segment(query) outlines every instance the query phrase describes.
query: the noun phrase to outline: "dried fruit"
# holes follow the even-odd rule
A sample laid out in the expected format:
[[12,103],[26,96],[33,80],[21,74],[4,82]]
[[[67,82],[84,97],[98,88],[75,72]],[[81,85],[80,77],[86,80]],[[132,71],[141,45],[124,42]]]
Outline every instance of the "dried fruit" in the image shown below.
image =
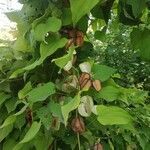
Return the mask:
[[90,74],[83,72],[80,77],[79,80],[79,84],[81,85],[84,80],[89,80],[91,78],[90,75]]
[[102,144],[98,143],[96,143],[94,147],[94,150],[103,150],[103,148]]
[[90,78],[91,78],[90,74],[83,72],[85,73],[82,73],[79,79],[79,84],[81,89],[85,88],[88,89],[92,86],[92,83]]
[[85,79],[87,80],[84,80],[80,86],[81,89],[83,89],[83,88],[88,90],[92,85],[92,83],[90,79]]
[[76,31],[76,36],[75,45],[78,46],[82,46],[84,42],[84,36],[83,32],[79,31]]
[[27,108],[26,113],[26,119],[30,126],[32,125],[33,119],[33,114],[31,109],[29,108]]
[[88,62],[84,62],[79,65],[81,71],[83,72],[90,73],[91,71],[91,64]]
[[87,95],[82,97],[81,98],[81,102],[78,108],[78,111],[81,116],[86,117],[90,116],[92,112],[92,110],[94,106],[93,100],[92,97],[91,97]]
[[71,125],[72,130],[76,133],[83,133],[85,130],[85,125],[82,118],[81,117],[77,117],[73,119]]
[[101,82],[98,80],[94,80],[92,83],[93,86],[96,91],[100,91],[101,89]]

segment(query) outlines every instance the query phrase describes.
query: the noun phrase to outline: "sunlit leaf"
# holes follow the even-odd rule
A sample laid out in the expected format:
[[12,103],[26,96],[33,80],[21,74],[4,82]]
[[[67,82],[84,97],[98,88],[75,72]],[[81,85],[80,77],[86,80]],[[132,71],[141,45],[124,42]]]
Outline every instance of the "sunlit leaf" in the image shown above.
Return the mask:
[[64,68],[67,63],[71,60],[73,56],[74,48],[70,48],[67,55],[65,55],[62,57],[55,59],[51,60],[54,61],[57,66],[61,68]]
[[132,118],[129,114],[128,112],[121,108],[116,106],[109,106],[99,105],[98,104],[97,109],[98,118],[97,118],[100,123],[104,125],[114,125],[127,124],[132,122]]

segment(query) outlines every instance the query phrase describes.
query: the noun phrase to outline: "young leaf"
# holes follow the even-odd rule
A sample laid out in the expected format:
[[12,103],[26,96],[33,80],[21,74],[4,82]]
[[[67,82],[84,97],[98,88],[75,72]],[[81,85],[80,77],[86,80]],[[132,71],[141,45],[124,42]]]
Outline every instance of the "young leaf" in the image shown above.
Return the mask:
[[112,68],[105,65],[94,64],[92,68],[92,71],[94,79],[97,79],[103,82],[104,81],[108,80],[111,76],[111,75],[115,73],[116,70]]
[[72,15],[73,24],[75,25],[83,16],[90,12],[90,10],[101,0],[91,0],[93,1],[89,0],[70,0],[71,9]]
[[49,82],[45,84],[36,88],[35,88],[32,90],[27,94],[28,100],[30,102],[35,103],[33,102],[43,101],[49,96],[55,93],[55,85],[51,82]]
[[78,95],[77,95],[69,102],[65,105],[62,106],[61,111],[62,109],[62,113],[64,120],[64,124],[67,125],[67,121],[69,116],[69,113],[74,110],[79,106],[80,102],[80,93],[79,91]]
[[127,124],[132,122],[132,118],[129,114],[128,112],[121,108],[116,106],[110,106],[98,105],[97,108],[97,112],[98,116],[97,120],[103,125],[114,125]]

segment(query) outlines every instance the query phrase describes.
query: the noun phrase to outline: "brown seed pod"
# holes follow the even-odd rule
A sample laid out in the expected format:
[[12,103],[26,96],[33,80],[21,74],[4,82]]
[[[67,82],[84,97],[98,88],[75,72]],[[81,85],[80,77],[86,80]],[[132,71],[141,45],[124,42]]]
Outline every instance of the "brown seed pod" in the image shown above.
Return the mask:
[[96,143],[94,147],[94,150],[103,150],[103,148],[102,144],[98,143]]
[[93,86],[96,91],[100,91],[101,89],[101,82],[98,80],[94,80],[92,83]]
[[29,108],[27,108],[26,111],[26,119],[30,126],[32,125],[33,119],[33,114],[31,109]]
[[76,36],[75,45],[78,46],[82,46],[84,42],[84,36],[83,32],[79,31],[76,31]]
[[81,83],[80,88],[83,89],[84,88],[89,89],[92,85],[92,83],[90,79],[86,79]]
[[79,80],[79,84],[81,85],[84,80],[88,79],[89,81],[90,77],[91,79],[90,74],[83,72],[80,77]]
[[75,64],[77,60],[77,56],[75,55],[73,56],[72,65],[76,65]]
[[74,44],[74,39],[72,37],[71,40],[70,38],[65,46],[65,49],[68,49],[71,45],[72,47],[73,42]]
[[71,127],[74,132],[77,133],[83,133],[85,130],[85,125],[82,118],[81,117],[77,117],[73,119],[71,123]]

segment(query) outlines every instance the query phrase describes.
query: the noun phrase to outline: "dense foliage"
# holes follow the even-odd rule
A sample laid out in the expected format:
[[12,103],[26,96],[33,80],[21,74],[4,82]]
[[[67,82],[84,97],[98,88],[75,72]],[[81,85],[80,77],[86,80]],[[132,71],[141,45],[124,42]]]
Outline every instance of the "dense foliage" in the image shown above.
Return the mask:
[[150,0],[139,0],[135,1],[131,0],[32,0],[20,0],[24,7],[20,11],[7,13],[8,18],[17,23],[16,40],[12,42],[6,41],[1,41],[0,54],[0,131],[0,149],[5,150],[27,150],[31,149],[42,150],[70,149],[119,150],[150,150],[150,121],[149,84],[150,39],[149,12],[150,4]]

